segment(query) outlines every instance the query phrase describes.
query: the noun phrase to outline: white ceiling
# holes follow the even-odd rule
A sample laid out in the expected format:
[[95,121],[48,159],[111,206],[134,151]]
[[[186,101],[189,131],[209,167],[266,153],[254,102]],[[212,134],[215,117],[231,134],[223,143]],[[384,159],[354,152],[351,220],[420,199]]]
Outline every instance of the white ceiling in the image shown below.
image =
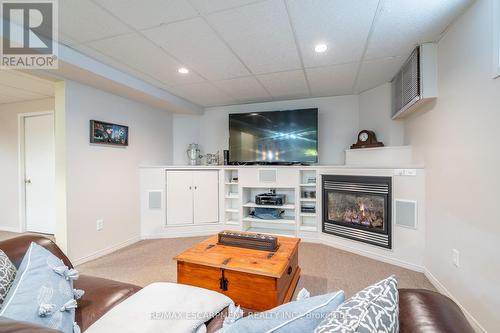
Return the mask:
[[[420,43],[438,40],[449,25],[474,0],[65,0],[60,2],[60,41],[98,60],[203,106],[212,106],[298,98],[353,94],[369,89],[390,80],[416,45]],[[327,52],[320,54],[314,52],[314,45],[321,42],[328,45]],[[189,75],[181,75],[176,71],[183,66],[190,69]]]
[[4,104],[54,97],[54,86],[52,82],[27,74],[13,70],[0,70],[0,104]]

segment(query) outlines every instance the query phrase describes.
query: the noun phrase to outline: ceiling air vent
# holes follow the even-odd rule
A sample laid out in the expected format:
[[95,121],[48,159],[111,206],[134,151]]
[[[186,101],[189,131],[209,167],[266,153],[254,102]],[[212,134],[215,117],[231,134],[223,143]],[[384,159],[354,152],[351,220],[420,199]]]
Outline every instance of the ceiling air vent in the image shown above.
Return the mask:
[[416,48],[400,70],[392,80],[392,94],[393,98],[392,109],[392,119],[396,119],[404,117],[424,103],[437,97],[437,45],[434,43],[428,43],[420,45]]

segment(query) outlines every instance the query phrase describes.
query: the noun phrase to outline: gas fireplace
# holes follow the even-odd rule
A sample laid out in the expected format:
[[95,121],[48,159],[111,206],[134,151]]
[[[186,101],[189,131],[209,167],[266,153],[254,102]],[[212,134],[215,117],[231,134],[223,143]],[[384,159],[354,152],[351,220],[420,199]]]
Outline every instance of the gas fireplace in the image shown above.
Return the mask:
[[322,179],[323,213],[322,232],[347,238],[390,249],[392,245],[391,241],[391,189],[392,181],[390,177],[349,176],[340,175],[324,175]]

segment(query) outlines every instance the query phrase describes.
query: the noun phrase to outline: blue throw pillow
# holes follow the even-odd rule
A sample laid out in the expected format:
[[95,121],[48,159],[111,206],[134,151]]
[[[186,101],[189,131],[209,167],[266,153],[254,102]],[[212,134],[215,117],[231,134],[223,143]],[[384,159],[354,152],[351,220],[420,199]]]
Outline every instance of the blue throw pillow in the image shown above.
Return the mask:
[[3,304],[0,315],[15,320],[22,321],[58,330],[67,333],[80,332],[75,322],[75,311],[76,305],[75,294],[81,296],[81,291],[73,290],[73,282],[78,276],[78,272],[65,266],[63,262],[49,251],[35,243],[31,244],[24,257],[12,286]]
[[274,332],[279,333],[312,332],[325,317],[343,303],[345,298],[343,290],[338,292],[321,295],[287,303],[270,310],[252,315],[241,319],[230,325],[218,331],[218,333],[242,333],[244,332],[251,333]]

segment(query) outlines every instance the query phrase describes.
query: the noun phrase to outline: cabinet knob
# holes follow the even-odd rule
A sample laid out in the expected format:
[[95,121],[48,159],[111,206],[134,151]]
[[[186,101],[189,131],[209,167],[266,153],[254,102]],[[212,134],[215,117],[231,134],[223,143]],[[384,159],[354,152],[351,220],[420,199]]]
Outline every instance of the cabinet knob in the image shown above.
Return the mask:
[[189,190],[192,190],[192,186],[189,186]]
[[197,186],[195,186],[194,189],[197,190]]

